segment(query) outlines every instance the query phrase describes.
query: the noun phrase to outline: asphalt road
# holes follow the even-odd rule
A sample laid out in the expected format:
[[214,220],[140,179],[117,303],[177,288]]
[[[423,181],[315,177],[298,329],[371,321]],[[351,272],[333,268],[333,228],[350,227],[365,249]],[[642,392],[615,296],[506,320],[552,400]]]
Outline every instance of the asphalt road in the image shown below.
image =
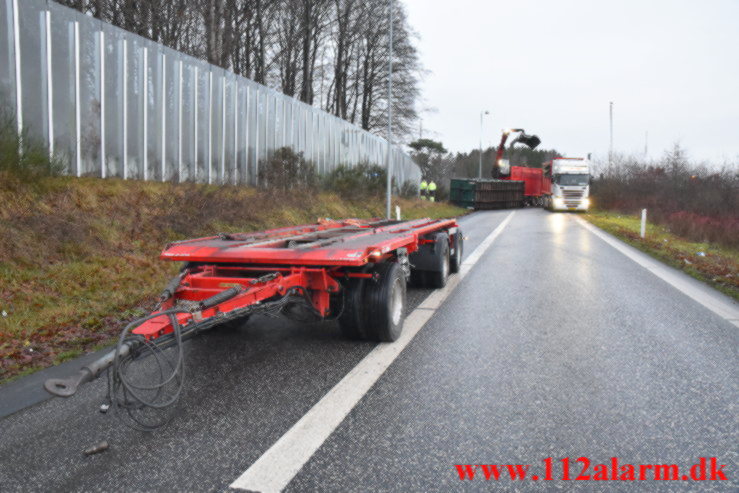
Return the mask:
[[[642,267],[580,225],[575,216],[522,209],[392,365],[287,486],[289,491],[423,491],[578,488],[587,490],[648,488],[737,490],[739,376],[737,327]],[[130,431],[113,416],[97,412],[106,390],[103,380],[84,386],[74,398],[50,400],[0,420],[0,491],[224,491],[376,346],[344,340],[334,324],[301,325],[290,321],[256,318],[235,332],[214,331],[187,344],[188,379],[181,413],[168,427],[151,434]],[[572,457],[574,479],[581,466],[573,461],[582,455],[602,464],[617,456],[622,463],[673,464],[689,467],[701,457],[717,457],[730,481],[722,482],[668,482],[510,481],[460,481],[454,464],[530,464],[532,473],[543,471],[542,459]],[[462,219],[468,255],[510,212],[478,212]],[[112,446],[104,453],[85,458],[82,450],[104,439]],[[415,289],[408,294],[412,310],[431,292]],[[726,298],[687,278],[695,288],[726,303]]]

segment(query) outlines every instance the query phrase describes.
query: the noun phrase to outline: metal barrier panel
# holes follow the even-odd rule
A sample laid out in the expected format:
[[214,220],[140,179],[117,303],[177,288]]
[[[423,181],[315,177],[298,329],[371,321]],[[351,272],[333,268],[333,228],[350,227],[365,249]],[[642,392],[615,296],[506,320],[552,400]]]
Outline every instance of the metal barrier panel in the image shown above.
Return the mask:
[[74,164],[76,135],[75,107],[74,36],[74,22],[68,9],[63,9],[57,4],[51,3],[47,12],[49,29],[48,34],[49,49],[48,53],[49,57],[48,63],[50,67],[51,109],[49,136],[53,145],[53,152],[66,162]]
[[[0,101],[25,136],[48,147],[49,152],[66,162],[68,175],[168,181],[188,181],[258,185],[260,165],[281,147],[289,147],[311,161],[319,173],[326,174],[341,165],[354,166],[364,163],[386,166],[388,142],[343,120],[262,85],[47,0],[0,0]],[[422,173],[406,153],[395,147],[392,152],[394,182],[399,186],[408,180],[418,184]]]
[[45,79],[46,66],[45,61],[45,50],[43,21],[46,3],[42,0],[17,1],[18,13],[18,29],[17,38],[20,43],[20,57],[21,103],[24,127],[28,132],[29,137],[40,140],[44,140],[47,117],[45,105],[46,94]]
[[121,175],[125,178],[132,178],[143,179],[143,169],[144,155],[143,116],[144,112],[143,99],[144,84],[143,49],[139,40],[123,38],[121,49],[122,80],[121,85],[122,98],[120,115],[122,132],[120,161],[121,165]]
[[14,114],[16,110],[15,105],[15,97],[16,93],[15,84],[15,65],[14,42],[13,11],[12,0],[0,0],[0,96],[4,105],[7,109],[8,113]]

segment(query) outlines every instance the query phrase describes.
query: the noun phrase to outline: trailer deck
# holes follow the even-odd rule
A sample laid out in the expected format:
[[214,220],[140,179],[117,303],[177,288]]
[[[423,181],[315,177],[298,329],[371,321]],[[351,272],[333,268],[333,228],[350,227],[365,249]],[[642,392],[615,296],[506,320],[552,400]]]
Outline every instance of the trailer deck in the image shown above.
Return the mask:
[[388,220],[368,221],[351,219],[342,221],[322,221],[317,224],[270,230],[258,233],[236,234],[227,234],[172,243],[162,252],[161,258],[167,260],[193,262],[234,262],[252,264],[346,266],[358,267],[376,259],[378,251],[382,255],[403,247],[409,248],[409,253],[416,250],[418,238],[437,230],[456,226],[456,220],[436,220],[424,219],[412,221],[392,221]]

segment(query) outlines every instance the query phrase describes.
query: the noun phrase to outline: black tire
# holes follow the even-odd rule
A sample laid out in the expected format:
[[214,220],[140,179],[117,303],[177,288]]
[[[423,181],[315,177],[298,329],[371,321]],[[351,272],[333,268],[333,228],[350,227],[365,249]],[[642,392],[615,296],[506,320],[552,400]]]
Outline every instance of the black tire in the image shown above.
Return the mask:
[[454,240],[454,253],[451,255],[450,260],[449,269],[451,273],[458,273],[461,268],[463,256],[463,252],[464,240],[463,235],[461,230],[458,230],[455,235]]
[[343,304],[342,311],[338,318],[338,324],[343,335],[348,338],[354,340],[360,340],[366,337],[365,333],[363,312],[362,308],[364,293],[365,279],[361,278],[351,278],[345,282],[343,289]]
[[431,288],[443,288],[446,284],[450,270],[450,253],[448,237],[447,233],[437,233],[435,236],[434,252],[436,269],[427,271],[427,286]]
[[247,324],[251,316],[252,315],[247,315],[215,326],[214,328],[217,330],[227,332],[233,332],[237,331]]
[[411,269],[411,273],[409,281],[410,285],[415,288],[421,288],[425,287],[427,283],[426,278],[426,272],[415,269]]
[[397,263],[378,263],[373,270],[378,279],[369,281],[365,284],[364,295],[364,320],[367,338],[381,342],[393,342],[400,337],[405,319],[406,303],[406,284],[405,277],[401,268]]

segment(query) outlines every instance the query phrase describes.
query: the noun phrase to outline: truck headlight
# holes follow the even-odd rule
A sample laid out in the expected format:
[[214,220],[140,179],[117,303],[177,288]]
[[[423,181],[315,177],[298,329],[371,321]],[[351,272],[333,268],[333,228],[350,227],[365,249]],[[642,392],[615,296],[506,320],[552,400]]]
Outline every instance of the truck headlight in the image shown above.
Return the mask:
[[582,204],[585,208],[589,208],[590,204],[590,199],[588,198],[583,198],[582,200]]
[[562,207],[564,206],[564,202],[562,198],[560,197],[554,197],[553,199],[553,203],[555,207]]

